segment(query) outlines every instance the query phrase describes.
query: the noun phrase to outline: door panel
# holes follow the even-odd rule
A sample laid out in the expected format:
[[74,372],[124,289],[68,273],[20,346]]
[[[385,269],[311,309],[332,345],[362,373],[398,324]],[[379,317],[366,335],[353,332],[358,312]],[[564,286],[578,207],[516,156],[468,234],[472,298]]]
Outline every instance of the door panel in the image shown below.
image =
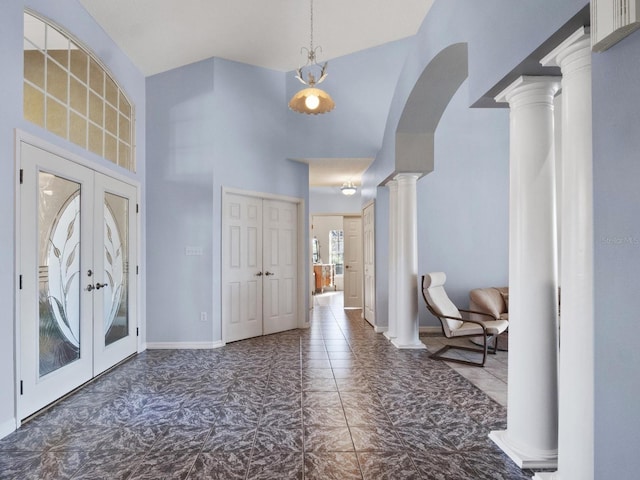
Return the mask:
[[137,264],[135,244],[137,244],[135,218],[136,188],[105,175],[96,174],[95,187],[96,196],[95,209],[95,231],[99,246],[94,255],[94,280],[95,284],[94,297],[94,374],[100,373],[135,352],[137,347],[136,324],[132,319],[136,318],[136,295],[135,266],[133,272],[128,266]]
[[296,309],[297,289],[297,205],[292,203],[272,200],[263,200],[263,206],[265,214],[265,230],[269,232],[265,237],[264,253],[265,276],[269,279],[265,282],[265,300],[264,311],[270,313],[264,317],[264,335],[292,329],[297,327]]
[[90,379],[92,375],[91,340],[91,294],[84,290],[86,278],[81,268],[81,259],[91,255],[92,231],[90,227],[93,198],[91,194],[92,172],[77,165],[70,169],[65,160],[33,146],[21,143],[21,166],[24,183],[20,189],[21,202],[20,249],[19,270],[22,278],[20,294],[20,338],[22,395],[18,404],[18,414],[21,419],[40,409]]
[[262,292],[263,288],[262,263],[262,200],[241,195],[227,194],[225,198],[224,227],[222,266],[224,273],[224,282],[222,296],[222,315],[225,326],[225,341],[229,342],[262,335]]
[[344,304],[345,308],[362,308],[362,277],[363,273],[362,262],[362,221],[361,217],[344,217],[344,264],[345,268],[344,277]]

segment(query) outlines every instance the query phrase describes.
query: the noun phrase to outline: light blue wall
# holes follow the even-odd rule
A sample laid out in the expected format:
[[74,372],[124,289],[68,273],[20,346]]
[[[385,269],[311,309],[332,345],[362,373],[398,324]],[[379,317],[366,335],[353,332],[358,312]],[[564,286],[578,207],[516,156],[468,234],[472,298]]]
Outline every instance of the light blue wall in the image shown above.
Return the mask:
[[[149,163],[154,166],[148,171],[146,204],[148,225],[147,258],[148,270],[147,341],[154,342],[213,341],[213,322],[200,322],[200,312],[212,313],[212,250],[213,222],[214,94],[214,61],[208,60],[148,78],[147,85],[148,120],[147,131]],[[203,248],[203,256],[185,256],[186,246]]]
[[594,206],[595,224],[594,241],[595,303],[595,475],[597,479],[614,478],[637,478],[640,470],[640,417],[637,406],[640,395],[640,352],[636,333],[639,321],[638,298],[640,290],[640,109],[638,82],[640,75],[640,32],[636,32],[606,52],[593,55]]
[[[0,364],[4,365],[0,370],[0,432],[10,427],[14,420],[14,364],[14,342],[15,280],[17,273],[14,268],[15,254],[15,229],[14,220],[15,206],[14,133],[16,128],[33,135],[106,168],[112,169],[144,185],[145,167],[145,78],[76,0],[12,0],[3,2],[0,18],[0,63],[2,67],[0,78],[0,159],[0,214],[0,300],[4,313],[0,318]],[[138,168],[135,174],[127,172],[111,163],[33,125],[23,119],[22,101],[23,55],[23,10],[25,6],[47,17],[71,33],[97,54],[125,91],[136,108],[136,154]],[[144,319],[144,281],[140,280],[143,301],[139,312]],[[142,218],[141,244],[145,243],[144,212]],[[145,267],[143,259],[140,267]]]
[[[435,171],[419,180],[417,191],[418,215],[419,274],[435,271],[444,271],[447,275],[447,292],[457,306],[467,308],[469,292],[472,288],[508,285],[508,233],[509,141],[507,133],[509,128],[509,112],[505,109],[468,109],[468,82],[465,82],[452,99],[439,124],[435,140]],[[440,325],[426,310],[422,297],[419,301],[422,324]]]
[[[216,342],[221,340],[221,204],[223,187],[302,198],[308,210],[308,165],[286,159],[286,112],[284,73],[219,59],[210,59],[150,77],[147,81],[147,101],[149,110],[147,132],[150,162],[155,166],[147,175],[149,216],[148,261],[149,265],[148,342]],[[203,247],[203,256],[185,256],[186,246]],[[200,312],[208,312],[209,322],[200,322]]]

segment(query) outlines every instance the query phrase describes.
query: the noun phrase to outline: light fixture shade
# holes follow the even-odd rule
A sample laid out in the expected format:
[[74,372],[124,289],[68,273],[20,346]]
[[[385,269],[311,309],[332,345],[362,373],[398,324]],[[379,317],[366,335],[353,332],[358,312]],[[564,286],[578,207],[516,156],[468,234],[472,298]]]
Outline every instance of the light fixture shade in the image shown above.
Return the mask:
[[[321,114],[329,112],[335,107],[335,103],[329,94],[322,90],[314,87],[310,87],[299,91],[292,97],[289,103],[289,108],[295,112],[307,114]],[[308,97],[318,97],[319,102],[317,107],[312,109],[307,106],[313,102],[308,102]]]
[[351,182],[346,182],[341,188],[342,195],[343,194],[349,196],[354,195],[357,191],[357,187]]

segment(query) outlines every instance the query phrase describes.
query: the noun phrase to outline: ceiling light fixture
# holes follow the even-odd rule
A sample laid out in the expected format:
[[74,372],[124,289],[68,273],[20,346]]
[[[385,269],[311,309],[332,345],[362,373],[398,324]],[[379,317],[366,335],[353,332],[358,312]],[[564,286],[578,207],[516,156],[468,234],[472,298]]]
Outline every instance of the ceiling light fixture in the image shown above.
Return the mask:
[[[307,114],[321,114],[329,112],[335,107],[335,103],[329,94],[316,86],[326,79],[327,75],[327,61],[322,65],[318,65],[316,61],[316,51],[322,51],[321,46],[313,47],[313,0],[310,0],[310,22],[311,26],[310,35],[310,48],[302,47],[301,52],[307,50],[307,63],[296,70],[296,79],[308,86],[293,96],[289,103],[289,108],[295,112]],[[308,78],[305,80],[305,72]]]
[[343,194],[347,196],[351,196],[354,195],[357,191],[357,187],[350,181],[346,182],[345,182],[341,188],[342,195]]

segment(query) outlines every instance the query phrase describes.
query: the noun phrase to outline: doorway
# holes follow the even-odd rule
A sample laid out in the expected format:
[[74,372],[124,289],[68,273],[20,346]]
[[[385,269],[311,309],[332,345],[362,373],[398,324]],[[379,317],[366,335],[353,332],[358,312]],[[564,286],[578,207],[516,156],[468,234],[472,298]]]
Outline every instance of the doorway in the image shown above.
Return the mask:
[[[362,217],[358,215],[314,214],[311,218],[311,233],[313,245],[311,291],[317,294],[330,290],[344,292],[344,308],[363,308],[363,265],[362,242]],[[318,278],[319,272],[330,272],[330,275],[323,275],[322,279]]]
[[18,419],[24,419],[137,351],[137,187],[97,171],[40,147],[20,140],[18,150],[20,168],[17,270],[19,274],[17,337],[19,346],[19,377]]

